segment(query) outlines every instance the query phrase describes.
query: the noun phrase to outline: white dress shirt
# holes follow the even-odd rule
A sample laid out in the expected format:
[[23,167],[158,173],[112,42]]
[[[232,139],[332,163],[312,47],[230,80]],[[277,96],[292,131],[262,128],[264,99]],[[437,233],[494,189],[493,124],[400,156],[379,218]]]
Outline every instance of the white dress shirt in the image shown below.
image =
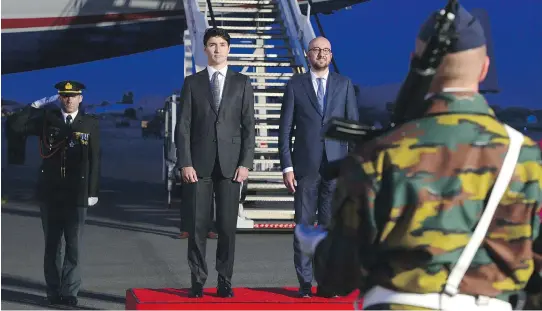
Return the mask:
[[66,124],[66,117],[69,115],[71,115],[72,118],[71,123],[72,121],[72,124],[75,119],[78,113],[78,110],[72,113],[67,113],[62,110],[63,119]]
[[323,78],[323,83],[324,95],[326,94],[327,88],[327,81],[329,74],[329,70],[327,70],[323,76],[319,77],[311,70],[310,72],[311,78],[311,79],[315,93],[316,94],[318,94],[318,78]]
[[[327,91],[327,81],[329,74],[329,70],[326,70],[326,71],[323,76],[320,77],[315,74],[311,69],[310,71],[311,79],[313,86],[315,94],[318,94],[318,78],[323,78],[322,85],[323,83],[324,95],[324,97]],[[288,172],[293,171],[293,167],[287,167],[283,170],[283,174]]]
[[212,82],[212,78],[214,74],[214,73],[218,71],[220,73],[218,77],[219,81],[219,88],[220,86],[219,96],[220,100],[222,97],[224,85],[225,80],[227,71],[228,70],[228,66],[226,64],[226,66],[219,70],[216,69],[210,66],[207,66],[207,68],[209,75],[209,81]]

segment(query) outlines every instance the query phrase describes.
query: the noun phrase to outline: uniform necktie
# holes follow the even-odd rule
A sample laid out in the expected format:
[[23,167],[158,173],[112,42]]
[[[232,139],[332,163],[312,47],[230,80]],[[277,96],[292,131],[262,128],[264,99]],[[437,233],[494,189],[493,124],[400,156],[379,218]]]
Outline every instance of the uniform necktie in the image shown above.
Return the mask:
[[318,102],[320,106],[320,109],[323,115],[325,112],[325,98],[323,82],[323,78],[318,78],[317,80],[318,84],[317,95]]
[[66,118],[66,123],[67,125],[71,125],[72,121],[72,117],[71,115],[67,115]]
[[211,84],[212,88],[212,92],[215,106],[218,112],[219,109],[220,103],[220,83],[219,78],[220,72],[217,71],[213,74]]

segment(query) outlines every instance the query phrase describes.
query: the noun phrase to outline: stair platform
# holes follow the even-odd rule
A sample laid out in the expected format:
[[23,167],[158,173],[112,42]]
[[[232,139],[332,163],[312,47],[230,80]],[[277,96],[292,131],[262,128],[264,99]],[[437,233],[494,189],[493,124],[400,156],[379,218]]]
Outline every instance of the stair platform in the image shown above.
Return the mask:
[[[305,298],[300,298],[296,297],[298,288],[293,287],[277,288],[251,288],[242,287],[238,288],[234,288],[234,298],[224,298],[216,297],[216,288],[210,288],[204,289],[204,298],[188,298],[188,293],[189,289],[181,289],[165,288],[159,289],[141,288],[127,289],[126,294],[125,310],[129,310],[281,310],[285,309],[290,310],[354,310],[354,302],[357,298],[359,291],[355,291],[348,296],[344,297],[328,298],[317,297]],[[313,288],[313,294],[317,289]]]

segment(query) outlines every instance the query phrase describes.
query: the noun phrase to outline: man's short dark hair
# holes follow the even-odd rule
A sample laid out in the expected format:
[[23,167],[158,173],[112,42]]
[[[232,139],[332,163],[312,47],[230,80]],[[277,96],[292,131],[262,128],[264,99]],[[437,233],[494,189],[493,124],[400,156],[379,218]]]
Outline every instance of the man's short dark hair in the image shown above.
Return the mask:
[[226,41],[229,46],[230,44],[230,40],[231,40],[230,36],[226,30],[219,28],[208,28],[205,33],[204,36],[203,40],[204,46],[206,46],[209,39],[213,37],[220,37]]

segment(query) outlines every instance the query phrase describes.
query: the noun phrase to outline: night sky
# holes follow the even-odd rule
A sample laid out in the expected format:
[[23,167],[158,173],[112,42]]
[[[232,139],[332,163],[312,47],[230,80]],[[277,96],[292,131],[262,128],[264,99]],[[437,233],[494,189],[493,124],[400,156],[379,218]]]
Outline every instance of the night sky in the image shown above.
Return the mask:
[[[350,77],[358,85],[369,86],[398,83],[404,78],[408,68],[409,57],[414,45],[414,39],[420,26],[430,12],[443,6],[446,1],[426,0],[405,1],[393,0],[373,0],[333,14],[321,16],[326,36],[330,39],[336,60],[341,73]],[[76,65],[2,76],[2,98],[26,103],[56,93],[52,86],[58,81],[66,79],[80,80],[90,87],[84,98],[86,103],[98,103],[104,100],[113,101],[120,100],[124,91],[133,90],[137,105],[142,99],[166,97],[182,85],[183,47],[178,46],[159,50],[111,59]],[[489,14],[494,50],[492,65],[496,67],[501,94],[488,97],[492,104],[520,106],[533,108],[542,107],[542,18],[542,0],[470,0],[462,2],[467,9],[484,8]]]

